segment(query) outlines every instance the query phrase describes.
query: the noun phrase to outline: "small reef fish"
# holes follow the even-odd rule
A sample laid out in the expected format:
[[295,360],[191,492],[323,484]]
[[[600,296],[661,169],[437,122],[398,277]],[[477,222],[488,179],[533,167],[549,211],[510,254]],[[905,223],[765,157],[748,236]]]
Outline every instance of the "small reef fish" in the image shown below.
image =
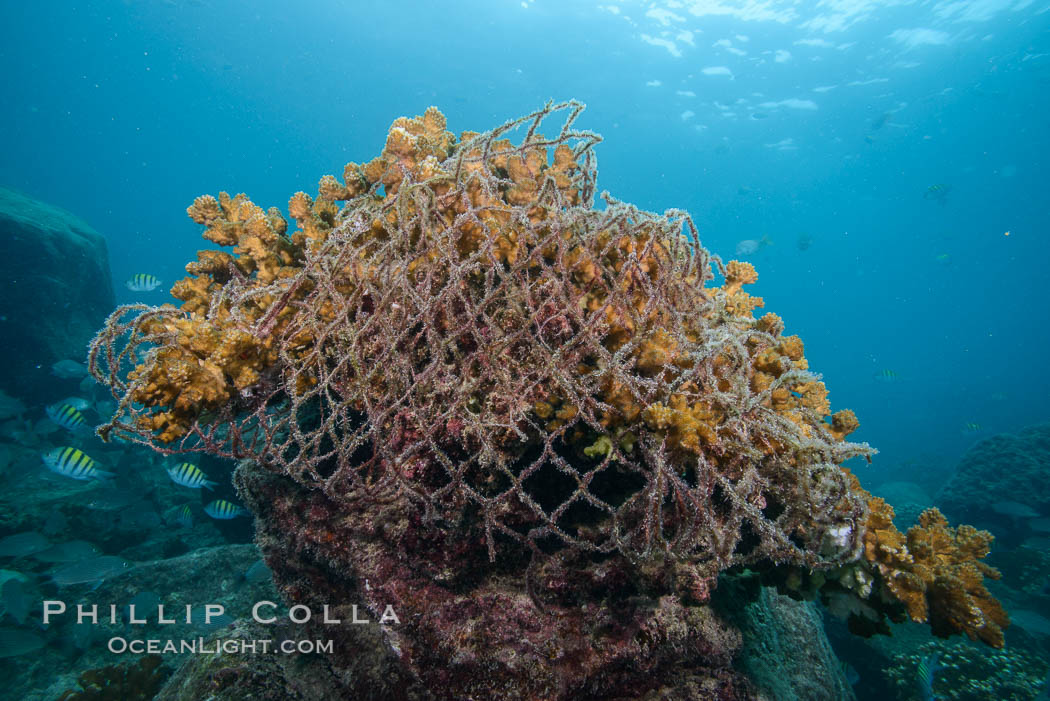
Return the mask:
[[139,490],[131,489],[116,489],[108,487],[104,487],[88,493],[85,503],[88,509],[99,511],[109,511],[123,508],[141,499],[142,495]]
[[116,556],[101,556],[65,565],[52,572],[52,579],[57,586],[67,586],[75,584],[93,583],[96,588],[105,580],[129,570],[130,564],[126,561]]
[[213,519],[226,520],[232,519],[242,515],[246,515],[247,511],[241,507],[226,500],[222,499],[217,499],[207,504],[204,508],[204,512]]
[[93,377],[89,375],[83,377],[81,381],[78,386],[79,391],[84,393],[88,393],[92,391],[95,385],[97,384]]
[[1032,701],[1046,701],[1050,700],[1050,673],[1049,671],[1042,683],[1039,693],[1034,697]]
[[236,620],[229,615],[224,613],[212,618],[210,622],[206,622],[203,616],[197,624],[199,628],[209,632],[222,629],[234,623]]
[[72,432],[76,432],[82,430],[86,425],[86,420],[78,409],[61,401],[60,403],[50,405],[45,408],[45,412],[50,420],[57,425]]
[[173,516],[174,522],[183,527],[188,528],[192,528],[194,524],[193,511],[189,504],[184,504],[176,510]]
[[41,530],[46,535],[56,536],[65,532],[69,526],[68,518],[60,511],[52,510],[46,519]]
[[1012,609],[1010,613],[1011,625],[1016,625],[1032,635],[1042,638],[1050,638],[1050,621],[1045,617],[1036,611],[1021,609]]
[[246,582],[253,584],[270,580],[272,573],[262,558],[251,565],[245,572],[243,577]]
[[0,390],[0,419],[6,419],[18,416],[25,412],[26,408],[24,404],[18,399],[7,394]]
[[1040,514],[1027,504],[1015,501],[1006,500],[994,503],[991,508],[995,513],[1017,519],[1027,519],[1040,517]]
[[967,422],[963,424],[963,428],[962,430],[966,433],[975,433],[979,432],[983,429],[980,424],[976,422]]
[[50,541],[40,533],[33,531],[8,536],[0,540],[0,557],[9,557],[16,558],[28,556],[46,550],[51,547]]
[[66,563],[99,557],[102,553],[98,547],[86,541],[80,540],[75,540],[52,546],[46,550],[34,554],[33,558],[41,562],[54,563]]
[[75,649],[82,651],[89,649],[97,636],[96,631],[96,627],[88,620],[81,623],[73,623],[70,627],[69,638],[72,645]]
[[840,661],[840,667],[843,675],[850,686],[855,686],[859,680],[859,674],[855,668],[848,662],[844,661]]
[[78,480],[103,479],[114,477],[114,473],[98,469],[97,462],[78,449],[66,446],[56,448],[47,453],[41,455],[43,462],[47,468],[58,474]]
[[799,251],[806,251],[811,247],[814,241],[813,237],[806,233],[800,233],[797,238],[796,245]]
[[67,359],[55,362],[51,367],[51,374],[62,379],[71,379],[82,378],[88,374],[87,367],[82,363],[72,360]]
[[923,194],[923,198],[927,200],[936,201],[943,205],[946,202],[948,194],[952,189],[950,185],[942,184],[935,184],[928,187]]
[[91,403],[89,400],[79,397],[72,396],[64,399],[55,404],[63,404],[71,406],[79,411],[85,411],[91,408]]
[[921,692],[923,701],[935,701],[936,697],[933,690],[933,685],[936,673],[943,667],[939,662],[939,657],[936,653],[922,658],[916,670],[918,684]]
[[875,131],[880,129],[892,120],[893,112],[886,112],[873,120],[871,126],[871,130]]
[[1035,518],[1028,522],[1028,527],[1034,531],[1044,533],[1050,533],[1050,518],[1042,517],[1044,518]]
[[203,487],[211,490],[216,486],[216,482],[208,480],[206,475],[194,464],[186,462],[177,465],[166,470],[172,481],[181,486],[196,489]]
[[45,641],[42,637],[23,629],[5,626],[0,628],[0,658],[5,658],[18,656],[33,652],[45,646]]
[[118,527],[127,530],[137,530],[145,532],[158,527],[162,524],[162,519],[149,502],[143,500],[137,504],[119,511]]
[[0,589],[0,600],[7,614],[19,624],[23,624],[29,612],[30,604],[25,584],[21,579],[13,578],[5,582]]
[[873,379],[878,382],[887,383],[891,383],[897,381],[899,378],[898,374],[894,371],[889,369],[883,369],[873,373]]
[[767,236],[763,236],[760,240],[743,240],[738,243],[735,249],[735,254],[739,256],[751,255],[772,244],[772,242]]
[[[133,618],[139,621],[157,622],[157,615],[158,607],[163,603],[158,594],[151,591],[141,591],[130,600],[128,605],[124,606],[122,613],[123,620],[126,624],[130,624]],[[154,615],[150,618],[150,612]]]
[[142,273],[137,273],[127,280],[125,284],[128,289],[135,292],[148,292],[157,289],[163,282],[154,275]]
[[25,583],[29,581],[29,577],[22,573],[12,570],[0,569],[0,588],[2,586],[12,579],[17,579]]

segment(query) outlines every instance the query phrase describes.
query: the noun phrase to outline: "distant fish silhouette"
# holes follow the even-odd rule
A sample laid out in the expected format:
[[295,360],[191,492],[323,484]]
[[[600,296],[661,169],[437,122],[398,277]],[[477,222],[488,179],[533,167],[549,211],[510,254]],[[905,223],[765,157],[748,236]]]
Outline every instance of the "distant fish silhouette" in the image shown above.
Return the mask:
[[892,120],[893,114],[892,112],[886,112],[873,120],[871,126],[871,130],[875,131],[880,129]]
[[878,382],[887,383],[896,382],[899,378],[898,374],[894,371],[890,369],[883,369],[873,373],[873,379]]
[[0,540],[0,557],[6,557],[19,558],[41,552],[51,547],[50,541],[40,533],[32,531],[8,536]]
[[41,562],[56,563],[65,563],[78,561],[100,556],[102,553],[97,546],[82,540],[76,540],[56,545],[44,551],[34,554],[33,558]]
[[105,579],[121,574],[130,569],[130,563],[115,556],[101,556],[62,566],[52,572],[52,580],[57,586],[62,587],[76,584],[93,583],[96,588]]
[[946,184],[935,184],[928,187],[923,194],[923,198],[927,200],[936,201],[942,205],[946,204],[947,197],[951,190],[951,186]]
[[184,504],[176,510],[173,516],[173,522],[185,528],[192,528],[194,521],[192,509],[189,504]]
[[5,626],[0,628],[0,658],[7,658],[26,654],[39,649],[46,644],[44,639],[40,636],[27,630]]
[[773,243],[768,236],[764,236],[758,240],[751,239],[739,241],[735,249],[735,254],[739,256],[745,256],[754,254]]
[[81,378],[88,374],[88,369],[84,364],[76,361],[66,359],[55,362],[51,367],[52,375],[64,379]]

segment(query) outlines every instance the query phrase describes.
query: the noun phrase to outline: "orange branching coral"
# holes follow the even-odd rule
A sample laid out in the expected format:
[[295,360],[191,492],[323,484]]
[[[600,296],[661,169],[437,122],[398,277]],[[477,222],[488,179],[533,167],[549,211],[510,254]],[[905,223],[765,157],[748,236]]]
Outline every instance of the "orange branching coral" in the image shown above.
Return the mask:
[[946,519],[936,508],[926,510],[920,515],[918,524],[909,529],[907,536],[908,548],[914,560],[913,572],[926,583],[928,610],[927,617],[935,634],[946,637],[957,632],[964,632],[970,637],[996,647],[1003,646],[1003,630],[1009,623],[1009,618],[999,602],[988,592],[983,583],[985,577],[999,579],[1000,572],[981,561],[989,552],[993,537],[988,531],[979,531],[970,525],[961,525],[956,528],[949,527]]
[[882,498],[871,497],[864,539],[864,558],[878,570],[882,583],[896,601],[902,603],[909,617],[916,622],[929,622],[934,634],[944,637],[961,632],[995,647],[1003,646],[1003,630],[1009,623],[1009,618],[998,601],[984,588],[983,577],[999,579],[1000,573],[980,560],[988,554],[993,535],[965,524],[953,529],[938,509],[932,508],[921,513],[918,525],[911,527],[905,537],[892,523],[893,510]]

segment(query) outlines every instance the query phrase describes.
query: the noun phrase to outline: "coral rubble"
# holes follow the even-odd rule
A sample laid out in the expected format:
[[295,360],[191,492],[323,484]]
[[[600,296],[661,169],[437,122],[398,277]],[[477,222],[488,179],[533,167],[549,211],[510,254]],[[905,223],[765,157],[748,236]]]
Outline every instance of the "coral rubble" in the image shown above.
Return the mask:
[[[845,439],[859,424],[849,409],[832,414],[825,385],[809,370],[801,338],[784,334],[784,322],[745,289],[758,279],[751,264],[714,258],[701,246],[691,219],[680,211],[654,215],[604,195],[606,207],[595,208],[594,134],[573,128],[582,105],[565,102],[483,133],[450,134],[440,111],[394,121],[380,157],[321,180],[317,197],[297,192],[288,204],[295,231],[275,208],[265,212],[242,195],[198,198],[187,211],[210,242],[234,249],[202,251],[173,290],[182,307],[126,307],[114,313],[91,346],[91,370],[121,401],[117,414],[101,431],[168,452],[201,450],[243,460],[237,474],[238,490],[257,517],[261,544],[284,595],[292,602],[363,601],[375,614],[392,605],[403,622],[383,629],[396,663],[455,697],[500,688],[544,698],[656,693],[652,679],[682,679],[700,668],[721,699],[747,693],[726,665],[731,635],[706,607],[721,573],[745,567],[779,576],[782,590],[849,597],[870,618],[928,615],[936,630],[972,631],[975,621],[933,606],[939,586],[980,599],[981,536],[928,519],[929,537],[904,540],[842,463],[874,451]],[[923,580],[925,611],[891,583],[900,571]],[[551,139],[539,131],[564,116]]]

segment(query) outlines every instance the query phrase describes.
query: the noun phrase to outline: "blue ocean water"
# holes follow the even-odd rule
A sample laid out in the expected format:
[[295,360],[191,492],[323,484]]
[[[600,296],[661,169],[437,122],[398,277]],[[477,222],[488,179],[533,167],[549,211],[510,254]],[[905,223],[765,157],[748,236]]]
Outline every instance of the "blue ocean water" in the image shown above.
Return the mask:
[[[759,0],[351,2],[124,1],[118,2],[6,3],[0,8],[0,62],[7,98],[0,116],[0,185],[74,212],[106,237],[118,303],[174,301],[165,292],[201,245],[200,227],[184,215],[195,196],[244,191],[259,205],[286,208],[290,192],[315,191],[318,178],[378,154],[392,119],[439,106],[453,131],[484,130],[555,100],[576,98],[588,106],[577,125],[598,132],[599,188],[648,210],[687,209],[712,253],[753,262],[760,276],[753,290],[806,342],[806,356],[830,388],[833,408],[853,408],[862,424],[855,436],[880,450],[872,466],[856,468],[865,486],[893,480],[946,479],[959,457],[979,439],[1047,421],[1047,276],[1050,166],[1050,5],[1044,0],[998,0],[765,2]],[[122,283],[136,273],[154,274],[165,282],[154,292],[131,292]]]

